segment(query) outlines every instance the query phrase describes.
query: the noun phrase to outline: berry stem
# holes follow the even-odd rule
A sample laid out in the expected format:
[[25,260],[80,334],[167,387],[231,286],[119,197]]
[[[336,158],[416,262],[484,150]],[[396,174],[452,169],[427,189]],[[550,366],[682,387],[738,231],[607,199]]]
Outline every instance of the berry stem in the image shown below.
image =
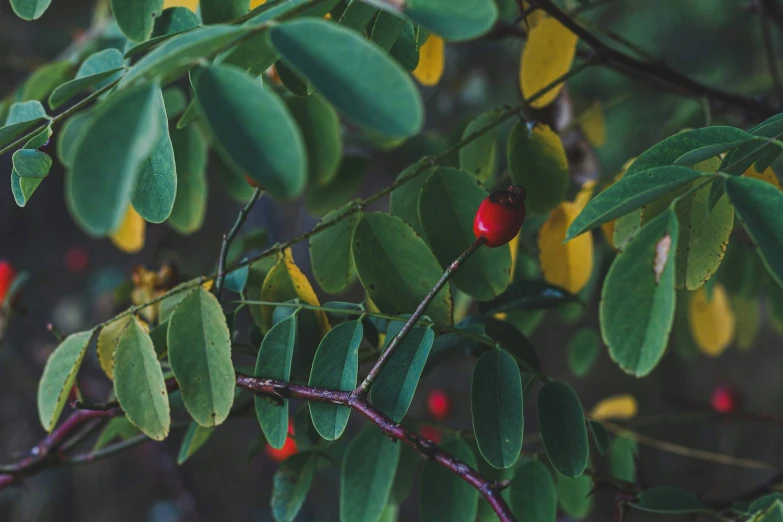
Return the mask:
[[366,396],[383,367],[393,354],[395,350],[417,322],[438,293],[460,267],[464,261],[468,258],[485,243],[486,239],[482,236],[477,239],[447,267],[447,269],[421,302],[402,328],[389,343],[364,380],[352,393],[353,397],[362,399]]

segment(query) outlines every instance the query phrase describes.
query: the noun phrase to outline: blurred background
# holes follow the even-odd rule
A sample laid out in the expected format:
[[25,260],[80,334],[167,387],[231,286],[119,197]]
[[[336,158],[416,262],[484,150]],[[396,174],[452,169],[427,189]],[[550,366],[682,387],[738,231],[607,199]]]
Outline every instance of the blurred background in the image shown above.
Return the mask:
[[[678,485],[708,502],[721,502],[766,483],[783,464],[780,441],[783,352],[762,283],[754,296],[761,309],[758,333],[748,349],[738,350],[735,342],[717,357],[709,357],[688,344],[688,322],[678,319],[666,357],[650,376],[640,381],[623,373],[610,359],[603,345],[589,373],[577,378],[567,364],[567,346],[576,332],[587,327],[597,332],[597,308],[601,282],[613,252],[604,242],[596,254],[595,283],[586,312],[566,308],[512,319],[528,333],[547,374],[570,383],[578,393],[585,410],[611,394],[632,394],[638,402],[638,418],[623,425],[659,440],[768,463],[770,469],[723,465],[638,444],[638,476],[648,486]],[[31,275],[20,300],[20,313],[13,318],[0,349],[0,461],[11,461],[44,436],[36,411],[35,394],[43,366],[57,342],[45,326],[51,322],[67,333],[87,328],[117,313],[113,294],[138,264],[157,271],[163,261],[172,261],[184,275],[208,274],[214,270],[222,234],[230,228],[241,205],[217,182],[212,162],[207,217],[203,228],[191,236],[180,236],[165,225],[148,225],[143,251],[128,256],[107,240],[91,239],[74,224],[63,201],[62,167],[56,162],[51,173],[25,208],[16,207],[9,184],[0,188],[0,256]],[[183,429],[163,443],[148,443],[98,463],[43,472],[0,496],[0,521],[272,521],[268,504],[276,464],[263,453],[248,461],[248,451],[260,430],[253,416],[222,425],[204,447],[180,468],[175,461]],[[761,17],[753,0],[615,0],[578,16],[592,28],[616,33],[675,70],[721,89],[772,99],[772,83],[762,40]],[[760,122],[751,115],[671,94],[651,83],[629,79],[605,69],[591,68],[572,79],[552,110],[529,117],[556,125],[567,147],[574,186],[588,179],[606,180],[615,176],[626,161],[682,128],[724,123],[746,128]],[[518,72],[523,39],[499,31],[473,43],[447,44],[445,74],[437,86],[422,88],[427,110],[426,133],[390,152],[359,138],[346,138],[346,149],[370,160],[359,193],[366,196],[389,184],[403,168],[425,153],[436,152],[459,137],[466,123],[486,109],[519,103]],[[14,15],[7,1],[0,2],[0,96],[11,94],[26,78],[89,34],[95,2],[87,0],[56,1],[39,21],[25,22]],[[470,427],[469,394],[472,359],[465,357],[440,366],[420,384],[409,414],[428,419],[427,392],[440,388],[450,397],[450,412],[443,422],[454,428]],[[281,205],[264,197],[251,213],[245,230],[264,227],[270,243],[288,239],[311,228],[319,221],[300,203]],[[655,422],[655,416],[687,414],[708,408],[712,391],[720,384],[735,389],[746,411],[768,415],[768,420],[727,418],[682,422]],[[338,521],[339,465],[317,475],[299,520]],[[99,402],[111,389],[91,350],[78,378],[86,395]],[[614,492],[600,488],[588,520],[608,520],[614,512]],[[521,241],[521,256],[536,260],[535,218]],[[526,435],[537,432],[535,397],[526,397]],[[500,129],[497,180],[504,179],[505,139],[512,122]],[[294,247],[294,258],[309,276],[309,257],[304,243]],[[415,491],[401,510],[400,520],[416,520]],[[500,2],[507,23],[519,15],[515,2]],[[108,33],[105,44],[125,49],[120,35]],[[357,284],[339,300],[364,299]],[[11,155],[0,158],[0,170],[11,174]],[[772,39],[779,56],[782,51],[780,33],[773,26]],[[632,512],[628,520],[646,520],[644,513]],[[534,438],[525,449],[540,449]],[[379,201],[376,209],[387,209],[388,201]],[[351,430],[363,423],[353,417]],[[336,298],[319,294],[322,302]]]

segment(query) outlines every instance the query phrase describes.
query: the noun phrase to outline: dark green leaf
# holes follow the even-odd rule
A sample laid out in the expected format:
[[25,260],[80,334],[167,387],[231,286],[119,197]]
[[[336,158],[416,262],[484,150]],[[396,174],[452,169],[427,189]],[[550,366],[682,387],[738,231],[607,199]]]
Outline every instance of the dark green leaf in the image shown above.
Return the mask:
[[81,91],[93,87],[100,88],[116,78],[118,73],[124,69],[124,60],[122,54],[113,47],[90,55],[81,65],[74,79],[55,88],[50,95],[48,101],[51,108],[56,109]]
[[665,350],[674,317],[675,303],[674,275],[675,261],[673,245],[677,244],[678,232],[678,223],[672,211],[668,210],[643,227],[614,260],[605,278],[599,309],[602,335],[611,357],[625,371],[640,378],[650,373],[659,362]]
[[568,302],[579,302],[579,297],[557,286],[548,283],[544,281],[521,279],[512,283],[504,293],[489,302],[479,304],[479,309],[483,315],[492,315],[496,313],[518,310],[534,310],[552,308]]
[[311,19],[301,19],[276,26],[270,30],[272,43],[287,63],[309,80],[322,95],[335,107],[366,128],[386,135],[404,137],[418,133],[423,124],[423,108],[419,93],[409,76],[399,65],[357,33],[333,23]]
[[[255,371],[255,376],[289,382],[292,358],[296,343],[297,325],[297,314],[295,313],[289,317],[275,324],[264,337],[259,350]],[[288,408],[287,399],[282,399],[282,406],[269,398],[257,396],[254,398],[257,417],[270,445],[278,449],[284,445],[288,432]]]
[[611,437],[607,429],[599,422],[591,420],[587,420],[590,427],[594,442],[599,453],[603,456],[610,449],[611,441]]
[[299,196],[304,189],[306,181],[306,156],[301,134],[281,100],[252,77],[233,67],[214,66],[202,68],[195,77],[194,88],[202,111],[220,148],[224,151],[223,160],[229,159],[238,168],[257,181],[276,198],[286,200]]
[[609,455],[609,470],[612,477],[619,480],[631,483],[636,483],[636,457],[638,450],[638,446],[635,440],[621,436],[616,436],[612,443]]
[[726,180],[726,191],[733,206],[749,235],[756,245],[761,258],[769,272],[779,285],[783,285],[783,215],[780,211],[783,206],[783,192],[769,183],[752,178],[740,177],[732,177]]
[[13,168],[17,175],[23,178],[34,178],[41,179],[47,176],[52,164],[52,159],[48,154],[32,149],[20,149],[15,152],[12,157]]
[[123,34],[130,40],[136,42],[141,42],[148,39],[151,36],[154,24],[156,18],[160,16],[163,10],[164,0],[111,0],[111,6],[116,21]]
[[268,32],[264,31],[245,38],[235,46],[231,48],[217,58],[215,63],[226,65],[233,65],[241,69],[246,71],[253,76],[258,76],[262,74],[279,59],[276,51],[272,46],[268,36]]
[[72,167],[73,161],[76,151],[76,147],[83,131],[91,121],[91,112],[84,111],[75,114],[67,119],[61,129],[56,144],[57,157],[66,168]]
[[498,12],[494,1],[490,0],[409,0],[404,3],[404,12],[410,19],[426,28],[430,31],[441,36],[447,40],[457,41],[473,39],[489,31],[497,20]]
[[250,4],[250,0],[200,0],[199,4],[201,15],[205,24],[216,24],[228,22],[245,14],[249,11]]
[[401,443],[393,443],[379,430],[374,426],[370,425],[361,430],[348,447],[343,460],[341,476],[340,517],[341,522],[374,522],[378,520],[386,504],[392,486],[400,452]]
[[524,423],[522,406],[523,400],[521,378],[518,366],[513,358],[503,350],[493,349],[481,356],[474,366],[471,385],[471,407],[474,431],[480,452],[487,462],[495,468],[507,468],[513,465],[519,457],[522,446]]
[[587,328],[582,328],[576,332],[570,340],[567,347],[569,369],[576,377],[584,377],[589,371],[598,355],[599,341],[598,337],[594,330]]
[[203,223],[206,210],[208,189],[206,177],[207,151],[207,145],[199,130],[195,127],[172,130],[171,137],[177,173],[177,190],[175,202],[168,222],[170,226],[182,234],[190,234],[200,229]]
[[630,503],[629,506],[644,511],[663,514],[675,514],[694,513],[708,510],[694,495],[679,489],[671,487],[656,487],[640,492],[638,495],[639,503]]
[[512,481],[510,490],[511,508],[515,516],[520,520],[532,522],[552,522],[556,521],[557,497],[555,485],[550,472],[540,460],[531,460],[521,465],[517,471]]
[[11,0],[11,6],[14,12],[21,18],[28,21],[35,20],[41,17],[50,5],[51,0]]
[[509,134],[507,148],[508,168],[513,182],[524,186],[527,192],[526,204],[529,211],[538,214],[545,214],[558,205],[565,197],[570,181],[565,152],[559,137],[546,126],[528,127],[527,122],[521,121],[514,126]]
[[411,179],[408,177],[414,172],[419,171],[422,167],[422,163],[418,162],[403,170],[397,177],[395,181],[398,184],[402,179],[410,179],[390,194],[390,213],[400,218],[413,228],[413,229],[420,237],[424,237],[425,232],[419,215],[418,204],[419,198],[425,182],[434,170],[434,167],[425,169],[415,177]]
[[[311,264],[314,276],[320,287],[327,293],[339,293],[346,289],[355,278],[355,268],[351,248],[351,241],[355,230],[362,216],[361,212],[354,212],[346,218],[316,234],[310,238],[309,245]],[[336,210],[326,215],[322,222],[328,222],[348,210],[344,208]]]
[[[91,114],[89,122],[81,132],[73,154],[73,165],[66,178],[66,197],[75,220],[89,233],[96,236],[105,236],[119,227],[125,215],[129,200],[135,188],[141,166],[153,149],[159,138],[158,114],[156,105],[160,90],[154,83],[126,89],[109,98]],[[110,177],[105,172],[112,172]]]
[[[496,140],[497,126],[460,149],[459,154],[460,168],[472,175],[484,184],[493,178],[496,169],[497,157],[497,144]],[[464,139],[481,130],[497,120],[500,115],[500,110],[496,109],[484,113],[470,122],[463,132],[462,137]]]
[[29,130],[45,121],[46,117],[46,113],[40,102],[34,100],[32,101],[15,103],[11,107],[3,127],[0,127],[0,147],[7,145]]
[[198,27],[201,23],[199,16],[188,8],[184,7],[170,7],[163,10],[161,15],[155,19],[152,35],[153,38],[175,34]]
[[[371,400],[373,405],[396,422],[401,421],[410,406],[422,372],[434,340],[434,334],[431,327],[414,327],[402,341],[398,344],[396,349],[380,372],[371,390]],[[386,347],[399,332],[404,323],[395,320],[389,326],[386,333]]]
[[386,10],[380,10],[375,20],[370,36],[371,41],[387,52],[389,52],[401,33],[405,25],[406,20]]
[[134,319],[127,324],[118,340],[114,355],[114,390],[118,401],[130,421],[147,436],[155,440],[162,440],[167,437],[170,427],[170,410],[168,396],[163,374],[151,339],[138,320]]
[[168,120],[171,120],[182,114],[188,106],[188,102],[185,92],[181,87],[174,85],[163,90],[163,96],[166,115]]
[[419,60],[418,44],[417,40],[416,27],[410,22],[406,22],[403,30],[389,52],[390,56],[394,58],[403,68],[409,72],[415,70],[418,64]]
[[[434,342],[423,373],[425,377],[439,364],[448,358],[455,355],[466,355],[474,352],[477,341],[465,335],[454,332],[442,334],[437,336]],[[471,324],[467,318],[455,326],[466,333],[481,337],[485,336],[486,332],[484,326],[480,324]]]
[[760,511],[766,510],[773,506],[778,501],[783,501],[783,493],[777,492],[773,492],[756,499],[748,505],[747,514],[754,514]]
[[122,68],[117,68],[82,78],[75,79],[59,86],[52,92],[49,98],[49,104],[52,109],[56,109],[65,103],[75,95],[84,90],[92,87],[113,76],[124,69]]
[[592,199],[571,224],[567,230],[566,241],[607,222],[625,215],[699,178],[703,174],[690,168],[676,166],[652,168],[632,176],[625,175],[621,180],[612,185]]
[[51,432],[55,426],[64,406],[75,380],[76,376],[93,334],[95,330],[91,330],[70,335],[62,341],[48,359],[38,386],[37,402],[39,417],[42,425],[47,432]]
[[[425,231],[426,238],[441,266],[445,269],[456,259],[475,241],[473,226],[476,210],[488,194],[471,175],[463,171],[449,168],[439,168],[426,179],[419,197],[419,216]],[[481,248],[465,261],[452,278],[455,286],[463,292],[481,301],[490,300],[505,290],[511,280],[511,256],[509,247],[505,246],[497,248]]]
[[322,186],[314,185],[309,187],[306,193],[306,207],[313,214],[317,216],[323,216],[329,212],[348,203],[351,199],[355,197],[365,177],[369,161],[363,156],[345,156],[334,178],[329,184]]
[[[435,257],[425,244],[408,225],[398,218],[384,213],[367,213],[362,216],[353,236],[353,254],[359,279],[373,301],[381,311],[395,315],[413,312],[441,276],[441,270]],[[447,285],[436,297],[427,309],[427,314],[438,323],[451,324],[451,294]]]
[[593,495],[592,497],[593,483],[592,478],[588,475],[583,475],[574,479],[561,476],[557,476],[557,485],[558,503],[563,512],[569,516],[577,520],[582,520],[592,511],[593,505]]
[[328,185],[337,175],[342,155],[342,139],[340,123],[338,116],[334,109],[319,94],[314,94],[305,98],[293,98],[288,101],[288,109],[301,130],[303,136],[308,158],[308,178],[311,185]]
[[293,521],[301,509],[311,485],[317,462],[318,456],[312,453],[302,453],[291,456],[283,462],[274,475],[271,504],[272,512],[276,521],[281,522],[289,522]]
[[134,192],[131,198],[131,202],[135,210],[147,221],[153,223],[160,223],[166,220],[170,215],[174,205],[177,192],[177,177],[174,153],[171,140],[169,135],[168,124],[162,92],[158,89],[154,97],[154,107],[158,138],[149,156],[141,164]]
[[364,30],[366,26],[375,16],[378,11],[376,7],[367,4],[360,0],[350,0],[349,4],[338,21],[339,24],[355,30],[361,34],[364,34]]
[[572,388],[561,382],[553,381],[544,385],[539,393],[538,402],[538,416],[542,439],[546,453],[555,469],[564,476],[574,478],[580,476],[584,471],[588,463],[589,449],[584,414],[578,397]]
[[419,454],[409,446],[403,444],[400,449],[400,455],[389,500],[389,504],[400,504],[408,498],[418,471],[419,461]]
[[200,286],[185,295],[171,314],[167,338],[169,363],[179,384],[185,406],[195,421],[206,428],[221,424],[227,418],[234,400],[235,378],[231,357],[231,338],[222,309],[215,296]]
[[[330,330],[321,341],[314,356],[309,382],[310,386],[336,390],[351,391],[355,388],[358,374],[358,350],[363,337],[363,330],[361,321],[356,320],[339,324]],[[350,414],[350,408],[324,403],[310,402],[309,407],[313,424],[320,435],[327,440],[335,440],[341,436],[347,424]]]
[[190,423],[187,431],[184,436],[180,447],[177,459],[177,464],[181,465],[185,462],[203,446],[207,442],[214,432],[214,427],[207,428],[200,425],[194,421]]
[[[540,370],[540,362],[534,348],[527,339],[515,326],[508,322],[486,317],[479,320],[484,324],[488,336],[497,342],[500,347],[514,357],[519,366],[528,370],[536,371]],[[485,344],[476,344],[474,351],[477,353],[483,353],[492,349]]]
[[275,69],[282,84],[296,97],[306,97],[313,93],[313,89],[307,80],[300,76],[300,74],[291,69],[283,60],[278,60],[275,65]]
[[[675,160],[674,164],[679,165],[693,165],[712,158],[755,139],[749,133],[745,138],[737,141],[712,144],[692,150],[684,154]],[[734,128],[735,131],[744,132]]]
[[[419,483],[419,512],[422,520],[430,522],[474,522],[477,513],[479,496],[478,491],[460,477],[433,460],[428,460],[424,463]],[[446,451],[474,469],[477,465],[475,456],[469,445],[457,436],[442,442],[442,448]]]

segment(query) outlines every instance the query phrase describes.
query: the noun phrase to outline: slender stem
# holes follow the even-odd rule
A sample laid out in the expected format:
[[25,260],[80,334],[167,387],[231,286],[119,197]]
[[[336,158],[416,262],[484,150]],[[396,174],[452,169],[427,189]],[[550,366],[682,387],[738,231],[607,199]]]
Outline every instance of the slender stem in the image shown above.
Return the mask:
[[361,384],[353,392],[353,396],[359,398],[365,397],[384,366],[391,357],[396,349],[415,325],[439,292],[467,259],[487,241],[482,235],[472,243],[456,260],[451,263],[443,274],[421,302],[398,333],[391,339],[386,348]]
[[226,275],[226,265],[228,252],[232,242],[245,222],[249,213],[259,198],[262,191],[258,186],[253,192],[249,200],[246,204],[240,211],[235,223],[228,234],[224,235],[219,257],[218,272],[215,285],[216,289],[216,297],[220,300]]

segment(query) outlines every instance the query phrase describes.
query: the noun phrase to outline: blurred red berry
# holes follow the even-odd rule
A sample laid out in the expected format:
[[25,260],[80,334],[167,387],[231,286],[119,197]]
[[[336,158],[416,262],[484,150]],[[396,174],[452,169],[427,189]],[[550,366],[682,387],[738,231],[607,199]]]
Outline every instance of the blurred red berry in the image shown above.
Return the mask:
[[422,425],[420,429],[420,435],[425,438],[428,439],[437,444],[441,443],[442,435],[440,430],[431,426],[427,425]]
[[737,398],[733,389],[728,386],[723,385],[719,385],[714,388],[711,399],[711,406],[713,410],[719,413],[729,413],[735,411],[737,407]]
[[12,265],[6,261],[0,261],[0,306],[4,303],[9,290],[12,283],[15,278],[16,273]]
[[482,202],[477,211],[474,220],[474,234],[476,238],[484,237],[486,246],[493,248],[505,245],[519,233],[526,215],[525,190],[521,185],[514,185],[505,190],[500,190],[492,193]]
[[297,446],[293,436],[294,432],[293,423],[289,423],[288,436],[284,444],[280,449],[276,449],[267,443],[265,450],[266,454],[274,461],[279,463],[285,460],[297,452]]
[[450,408],[450,403],[448,395],[442,389],[436,389],[429,392],[427,399],[427,404],[430,415],[435,419],[439,421],[444,420],[448,415]]
[[70,273],[79,273],[86,269],[89,259],[88,253],[84,248],[78,247],[73,247],[65,253],[64,263],[66,270]]

